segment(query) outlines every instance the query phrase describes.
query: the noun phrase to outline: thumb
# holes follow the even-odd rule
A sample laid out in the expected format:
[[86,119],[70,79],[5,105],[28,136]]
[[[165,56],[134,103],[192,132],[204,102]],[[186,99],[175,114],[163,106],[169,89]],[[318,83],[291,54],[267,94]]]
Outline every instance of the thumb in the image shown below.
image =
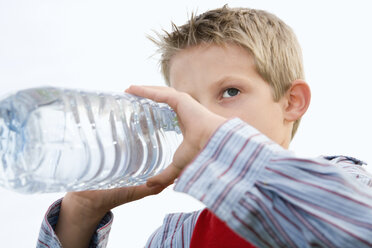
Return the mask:
[[152,187],[159,186],[166,187],[174,183],[174,181],[180,174],[182,170],[182,168],[179,168],[172,163],[167,167],[161,173],[155,176],[148,179],[146,184],[148,187]]

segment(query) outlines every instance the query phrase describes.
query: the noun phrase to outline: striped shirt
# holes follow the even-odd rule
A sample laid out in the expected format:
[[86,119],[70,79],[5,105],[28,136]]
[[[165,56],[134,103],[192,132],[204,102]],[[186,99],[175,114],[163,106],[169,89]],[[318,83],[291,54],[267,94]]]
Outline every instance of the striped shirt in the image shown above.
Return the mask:
[[[300,158],[276,144],[249,125],[238,119],[232,119],[220,127],[211,138],[206,146],[176,181],[174,190],[186,193],[201,201],[217,216],[239,235],[257,247],[372,247],[372,177],[364,169],[361,161],[348,157],[340,156],[312,158]],[[190,213],[178,213],[166,215],[162,226],[157,229],[149,238],[146,247],[189,247],[192,233],[201,210]],[[61,247],[54,231],[58,218],[61,199],[50,207],[42,224],[37,247]],[[91,247],[106,247],[112,220],[112,214],[110,211],[103,219],[91,242]]]

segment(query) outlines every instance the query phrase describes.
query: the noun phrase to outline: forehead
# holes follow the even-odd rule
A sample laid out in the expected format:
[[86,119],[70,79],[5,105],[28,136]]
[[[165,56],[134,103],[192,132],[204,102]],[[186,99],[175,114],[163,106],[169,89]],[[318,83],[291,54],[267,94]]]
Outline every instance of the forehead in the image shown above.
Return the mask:
[[171,86],[178,88],[183,88],[190,83],[195,84],[206,83],[210,83],[218,81],[223,77],[246,76],[257,76],[253,56],[245,49],[240,46],[233,44],[216,45],[214,44],[203,44],[184,49],[173,56],[170,61],[169,77]]

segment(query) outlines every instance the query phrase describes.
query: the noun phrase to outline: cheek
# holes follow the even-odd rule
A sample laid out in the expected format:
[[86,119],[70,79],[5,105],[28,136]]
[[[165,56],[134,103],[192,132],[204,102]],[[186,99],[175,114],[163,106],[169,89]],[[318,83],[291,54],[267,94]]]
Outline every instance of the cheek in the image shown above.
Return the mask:
[[226,118],[232,118],[237,117],[246,122],[254,126],[263,122],[263,117],[265,116],[264,111],[259,110],[259,106],[254,106],[257,104],[247,104],[247,102],[234,102],[230,104],[226,104],[223,106],[218,106],[218,107],[214,109],[209,109],[213,112],[217,114]]
[[278,108],[270,108],[268,109],[267,109],[266,113],[262,115],[261,121],[263,121],[259,124],[261,124],[262,133],[266,134],[270,139],[276,140],[277,137],[279,133],[280,133],[283,126],[283,120],[281,112]]
[[279,109],[271,107],[264,108],[263,106],[251,109],[251,111],[246,111],[243,116],[243,114],[240,115],[242,120],[248,123],[263,133],[271,138],[273,138],[273,136],[281,126],[283,122],[282,121],[281,115]]

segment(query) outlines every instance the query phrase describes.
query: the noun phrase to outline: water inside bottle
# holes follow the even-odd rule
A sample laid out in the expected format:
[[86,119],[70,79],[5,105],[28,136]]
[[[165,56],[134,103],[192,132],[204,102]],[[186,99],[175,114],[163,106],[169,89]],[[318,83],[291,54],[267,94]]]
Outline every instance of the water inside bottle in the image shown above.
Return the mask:
[[169,107],[126,94],[108,94],[51,88],[39,88],[21,91],[0,102],[0,156],[1,160],[0,179],[0,184],[21,192],[56,192],[61,191],[110,188],[143,183],[148,177],[157,173],[169,164],[172,155],[182,138],[180,131],[177,125],[174,112],[169,111]]

